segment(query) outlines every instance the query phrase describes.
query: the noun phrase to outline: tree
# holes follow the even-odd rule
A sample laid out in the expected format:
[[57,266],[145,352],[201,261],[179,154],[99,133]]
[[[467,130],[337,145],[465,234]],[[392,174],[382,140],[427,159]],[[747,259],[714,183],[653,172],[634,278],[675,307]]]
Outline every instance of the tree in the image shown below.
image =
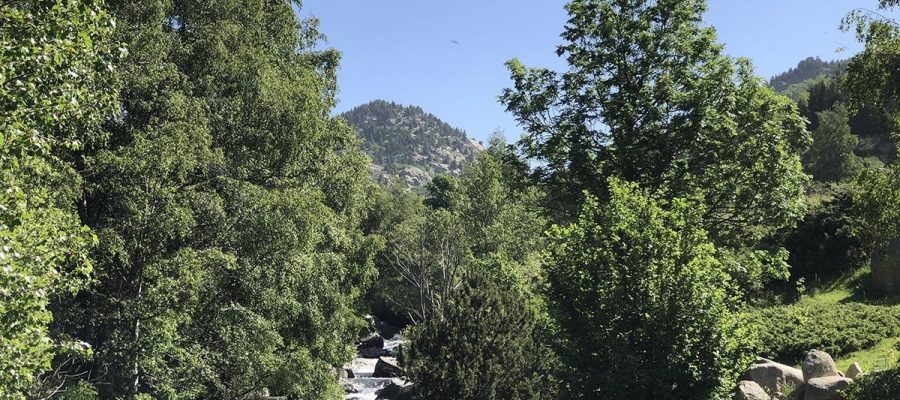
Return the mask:
[[380,286],[385,289],[382,295],[393,305],[395,313],[408,316],[411,322],[418,323],[441,317],[446,307],[460,283],[460,277],[471,256],[467,236],[456,215],[447,210],[437,209],[426,213],[418,217],[404,220],[403,224],[393,227],[386,234],[386,248],[382,254]]
[[[893,20],[866,9],[856,9],[845,18],[842,24],[843,30],[855,30],[858,40],[865,44],[865,49],[851,59],[848,68],[846,85],[850,93],[852,106],[880,110],[887,115],[893,124],[892,129],[896,135],[897,121],[896,97],[900,92],[900,86],[895,78],[896,69],[900,64],[900,25]],[[879,8],[890,10],[900,5],[900,0],[880,0]]]
[[498,265],[504,261],[496,259],[479,260],[466,274],[461,287],[447,306],[442,318],[430,320],[413,328],[409,348],[405,355],[411,380],[416,382],[416,392],[424,399],[556,399],[557,389],[552,369],[554,359],[548,348],[539,341],[537,321],[539,313],[527,286],[518,285],[515,276],[504,275],[511,270]]
[[839,105],[831,110],[819,112],[817,116],[818,126],[813,133],[813,143],[806,155],[806,167],[815,179],[821,182],[832,182],[851,177],[861,168],[861,160],[853,153],[859,140],[853,134],[848,123],[850,117],[846,107]]
[[706,399],[721,395],[732,389],[738,375],[749,360],[747,351],[751,338],[743,316],[737,312],[733,282],[720,262],[702,227],[703,207],[695,204],[697,199],[673,199],[668,205],[653,199],[635,185],[611,180],[609,203],[601,203],[589,196],[578,220],[567,228],[554,227],[547,263],[549,288],[547,297],[564,333],[560,354],[571,370],[570,383],[574,398]]
[[465,168],[459,179],[440,174],[428,187],[429,195],[421,201],[425,206],[413,204],[409,194],[395,194],[388,202],[383,218],[391,223],[380,223],[380,234],[385,238],[386,246],[379,259],[381,296],[395,307],[394,313],[408,316],[411,321],[419,323],[440,315],[442,309],[452,297],[468,264],[477,259],[492,256],[502,257],[528,271],[521,272],[537,280],[540,274],[539,255],[544,243],[542,234],[546,221],[532,204],[537,202],[538,195],[533,189],[517,190],[512,187],[502,165],[492,154],[480,154],[476,161]]
[[120,49],[109,39],[113,23],[97,1],[40,0],[0,2],[0,183],[0,299],[0,398],[24,398],[24,391],[34,384],[34,377],[49,368],[53,355],[75,345],[47,332],[51,317],[48,306],[52,298],[76,291],[84,285],[92,269],[87,253],[94,241],[93,235],[79,223],[74,207],[82,185],[67,157],[85,143],[98,139],[97,122],[114,112],[113,101],[115,90],[112,65]]
[[560,74],[546,69],[528,69],[515,59],[508,63],[515,86],[504,91],[501,101],[527,131],[521,143],[527,156],[539,163],[539,176],[550,192],[551,208],[564,211],[556,220],[572,220],[582,204],[585,191],[603,200],[607,195],[607,179],[615,176],[651,189],[658,198],[671,199],[700,192],[707,212],[703,223],[715,243],[733,246],[756,245],[761,238],[793,223],[803,215],[805,205],[803,189],[806,179],[799,158],[810,138],[793,102],[776,94],[755,76],[747,60],[736,62],[724,56],[712,28],[703,27],[702,16],[707,4],[702,0],[650,1],[575,0],[566,5],[570,18],[562,35],[565,42],[557,51],[569,63],[569,71]]
[[79,210],[82,220],[98,233],[101,245],[95,250],[96,284],[72,301],[59,301],[57,314],[63,317],[56,328],[90,343],[96,351],[92,362],[82,365],[103,397],[206,398],[242,398],[266,387],[276,394],[310,399],[337,396],[342,393],[331,370],[353,356],[352,344],[361,322],[354,303],[371,277],[375,241],[360,230],[364,210],[365,161],[352,130],[341,120],[332,117],[338,56],[333,50],[314,50],[320,37],[314,20],[298,20],[291,1],[225,0],[119,1],[109,4],[117,20],[116,38],[128,44],[131,52],[123,62],[122,114],[105,125],[109,140],[84,149],[82,174],[87,189]]

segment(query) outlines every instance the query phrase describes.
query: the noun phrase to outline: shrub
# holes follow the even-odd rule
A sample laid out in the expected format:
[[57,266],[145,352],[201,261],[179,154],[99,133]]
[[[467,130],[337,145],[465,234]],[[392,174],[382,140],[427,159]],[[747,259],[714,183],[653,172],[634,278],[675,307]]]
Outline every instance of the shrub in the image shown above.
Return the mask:
[[844,391],[844,396],[845,400],[893,400],[900,399],[900,366],[890,370],[875,372],[865,375]]
[[555,228],[548,262],[549,300],[566,335],[561,354],[573,371],[571,387],[577,398],[686,399],[710,398],[732,388],[738,373],[746,364],[750,334],[741,315],[734,312],[736,299],[728,294],[736,289],[699,224],[703,209],[681,199],[664,204],[650,198],[634,185],[612,180],[609,204],[602,204],[590,197],[577,222],[568,228]]
[[404,354],[411,380],[415,382],[420,398],[473,400],[478,399],[556,399],[555,383],[552,371],[554,359],[548,349],[538,341],[538,313],[531,295],[513,280],[503,279],[502,264],[498,259],[479,263],[465,276],[463,286],[456,292],[440,318],[434,318],[412,329],[409,350]]
[[855,303],[851,304],[801,305],[776,307],[757,310],[753,313],[754,326],[758,333],[758,355],[773,358],[786,363],[799,363],[810,349],[821,349],[836,357],[872,347],[883,340],[900,335],[900,310],[896,307],[887,307]]

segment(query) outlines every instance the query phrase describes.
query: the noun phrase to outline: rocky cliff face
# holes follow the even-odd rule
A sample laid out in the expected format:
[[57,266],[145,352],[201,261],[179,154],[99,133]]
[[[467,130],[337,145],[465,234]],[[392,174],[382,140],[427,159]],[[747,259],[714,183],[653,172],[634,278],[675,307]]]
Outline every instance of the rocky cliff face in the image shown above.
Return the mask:
[[398,182],[411,187],[421,187],[437,174],[442,173],[458,175],[465,164],[474,160],[478,153],[485,150],[480,143],[467,137],[466,133],[445,123],[435,116],[415,106],[405,106],[381,100],[377,100],[357,107],[341,115],[356,131],[362,141],[362,150],[371,157],[373,163],[370,170],[375,179],[384,182]]

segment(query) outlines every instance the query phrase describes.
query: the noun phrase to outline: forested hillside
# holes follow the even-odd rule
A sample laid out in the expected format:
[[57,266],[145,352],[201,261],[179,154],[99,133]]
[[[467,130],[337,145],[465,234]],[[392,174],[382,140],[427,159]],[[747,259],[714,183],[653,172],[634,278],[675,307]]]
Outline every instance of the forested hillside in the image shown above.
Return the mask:
[[[896,141],[890,137],[890,123],[880,111],[865,107],[854,109],[840,108],[850,102],[849,95],[844,81],[847,77],[846,70],[850,60],[829,62],[824,62],[817,58],[811,57],[800,62],[798,66],[773,78],[769,83],[777,90],[789,96],[797,102],[801,115],[809,120],[808,128],[814,133],[819,127],[820,113],[826,112],[826,119],[842,124],[849,124],[849,130],[852,135],[847,135],[842,139],[831,137],[824,137],[818,142],[832,141],[823,146],[814,145],[808,157],[822,157],[821,152],[849,152],[841,149],[850,148],[853,154],[843,163],[857,163],[862,160],[887,163],[893,160],[896,154]],[[837,129],[833,124],[818,133],[824,135]],[[838,112],[832,119],[832,112]],[[818,160],[820,165],[826,161]],[[851,156],[858,156],[859,160]],[[834,180],[826,177],[825,180]]]
[[437,174],[459,175],[465,165],[473,161],[479,152],[484,150],[483,146],[463,132],[416,106],[404,106],[391,102],[377,100],[357,107],[340,115],[355,129],[362,142],[361,149],[373,160],[372,173],[380,182],[399,182],[411,187],[421,187]]
[[897,156],[900,84],[900,24],[886,16],[900,9],[900,0],[878,1],[879,12],[849,8],[842,29],[855,33],[865,49],[840,63],[810,58],[768,82],[757,75],[751,60],[727,56],[714,27],[705,22],[706,0],[571,0],[556,55],[563,61],[560,71],[508,60],[508,79],[497,100],[523,131],[513,144],[497,132],[483,145],[420,108],[375,100],[335,117],[341,58],[297,0],[14,0],[0,2],[0,399],[461,400],[601,399],[606,400],[896,400],[900,398],[900,168]]
[[848,64],[848,60],[828,61],[824,61],[817,57],[809,57],[797,63],[798,65],[770,79],[769,83],[776,91],[783,92],[788,91],[790,86],[802,83],[820,77],[825,77],[830,78],[844,72]]

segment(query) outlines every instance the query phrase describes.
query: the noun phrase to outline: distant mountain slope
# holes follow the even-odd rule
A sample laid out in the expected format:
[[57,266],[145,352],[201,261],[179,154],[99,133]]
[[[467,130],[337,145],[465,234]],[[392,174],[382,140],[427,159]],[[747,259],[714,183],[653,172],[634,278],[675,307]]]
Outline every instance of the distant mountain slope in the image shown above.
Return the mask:
[[417,106],[405,106],[382,100],[377,100],[356,107],[342,115],[355,130],[362,140],[362,150],[373,159],[372,173],[381,181],[397,180],[413,187],[422,186],[438,173],[458,175],[465,164],[474,160],[478,153],[484,150],[481,144],[467,137],[466,133],[448,124]]
[[828,62],[822,60],[818,57],[809,57],[799,62],[797,66],[772,78],[769,83],[777,92],[785,92],[791,85],[798,84],[814,79],[821,76],[833,76],[842,72],[847,68],[848,60],[841,60]]

